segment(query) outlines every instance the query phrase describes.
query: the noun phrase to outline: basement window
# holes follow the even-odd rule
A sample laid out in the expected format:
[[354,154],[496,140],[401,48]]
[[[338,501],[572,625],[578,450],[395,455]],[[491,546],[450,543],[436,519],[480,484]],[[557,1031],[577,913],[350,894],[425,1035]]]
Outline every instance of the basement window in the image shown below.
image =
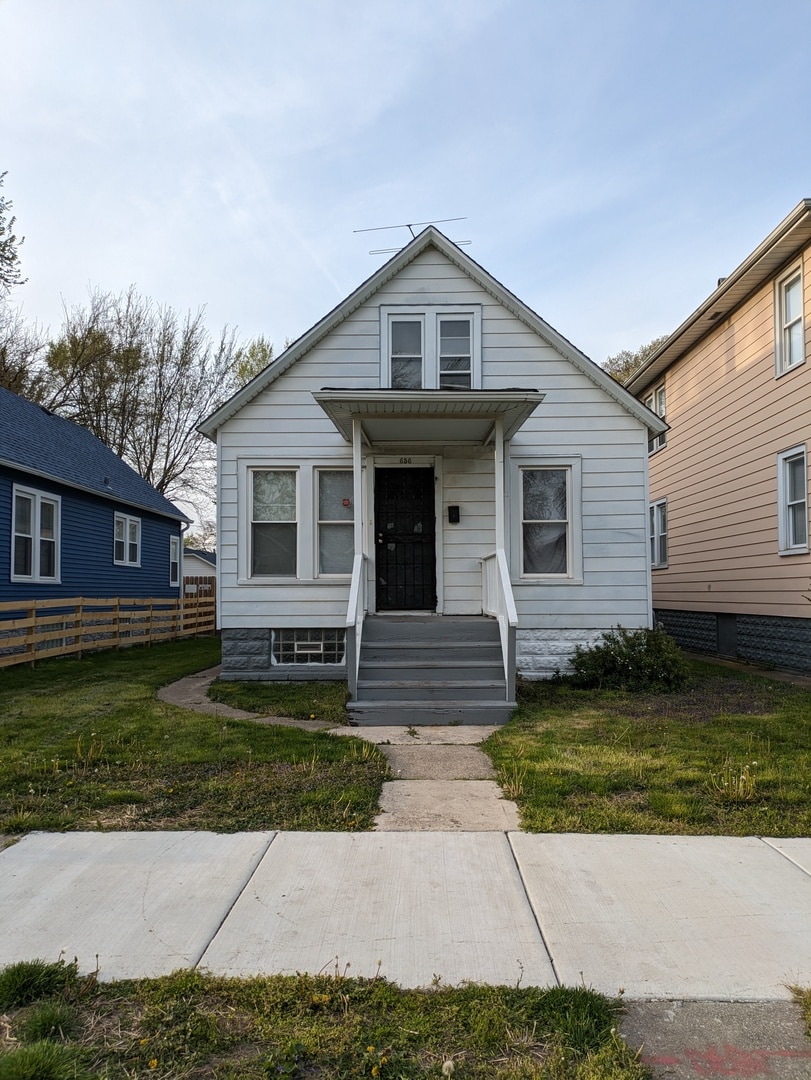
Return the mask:
[[342,664],[345,659],[345,631],[341,629],[283,629],[273,631],[272,659],[274,664],[294,665],[311,664]]

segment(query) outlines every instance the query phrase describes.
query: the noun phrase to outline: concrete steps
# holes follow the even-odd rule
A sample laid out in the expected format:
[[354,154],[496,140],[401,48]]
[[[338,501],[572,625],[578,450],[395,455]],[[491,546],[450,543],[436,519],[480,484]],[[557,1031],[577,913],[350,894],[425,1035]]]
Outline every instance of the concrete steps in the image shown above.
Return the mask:
[[356,699],[348,703],[347,709],[352,722],[359,725],[382,725],[504,724],[516,705],[507,700],[498,624],[492,619],[468,616],[377,616],[367,616],[364,624]]

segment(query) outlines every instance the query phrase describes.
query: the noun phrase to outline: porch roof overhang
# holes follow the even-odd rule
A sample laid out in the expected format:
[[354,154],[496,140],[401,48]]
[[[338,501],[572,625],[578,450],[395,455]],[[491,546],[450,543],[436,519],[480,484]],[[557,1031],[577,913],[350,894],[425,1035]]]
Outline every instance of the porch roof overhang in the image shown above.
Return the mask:
[[342,390],[326,388],[312,394],[344,439],[353,442],[353,422],[359,420],[363,439],[368,445],[462,443],[485,445],[494,438],[497,420],[502,419],[505,442],[515,434],[543,401],[545,394],[534,389],[482,390]]

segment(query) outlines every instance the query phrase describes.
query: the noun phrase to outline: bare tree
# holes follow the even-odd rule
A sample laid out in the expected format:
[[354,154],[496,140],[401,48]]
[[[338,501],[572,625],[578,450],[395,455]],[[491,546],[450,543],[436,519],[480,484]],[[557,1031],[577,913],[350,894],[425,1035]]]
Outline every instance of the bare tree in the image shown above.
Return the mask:
[[87,307],[66,310],[61,337],[49,347],[46,360],[49,383],[48,405],[92,431],[168,498],[194,500],[195,496],[210,494],[212,447],[196,429],[203,419],[229,396],[236,386],[235,361],[238,355],[234,333],[226,327],[216,339],[205,328],[202,309],[181,318],[172,308],[158,305],[131,289],[119,295],[94,291]]
[[[24,283],[21,273],[18,248],[24,242],[24,238],[19,238],[14,234],[15,216],[7,216],[12,207],[12,203],[0,194],[0,294],[6,297],[13,287]],[[6,172],[1,172],[0,177],[0,188],[3,184]]]
[[666,341],[669,335],[662,335],[635,350],[623,350],[619,353],[606,359],[601,366],[618,381],[623,384],[627,382],[635,371]]

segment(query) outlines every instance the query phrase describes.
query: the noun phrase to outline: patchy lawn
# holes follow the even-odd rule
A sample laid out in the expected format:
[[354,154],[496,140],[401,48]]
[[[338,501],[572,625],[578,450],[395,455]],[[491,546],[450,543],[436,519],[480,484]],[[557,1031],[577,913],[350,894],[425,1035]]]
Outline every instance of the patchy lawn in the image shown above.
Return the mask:
[[656,694],[574,690],[565,683],[525,683],[519,687],[519,708],[513,720],[483,745],[493,760],[506,793],[518,802],[524,829],[541,832],[576,832],[804,836],[811,835],[811,693],[799,687],[696,661],[686,688],[679,692]]
[[387,764],[378,750],[362,740],[195,713],[156,700],[157,688],[219,662],[219,641],[213,637],[94,654],[84,659],[45,660],[32,669],[20,667],[4,672],[0,686],[0,833],[17,834],[33,830],[103,829],[318,830],[355,830],[371,828]]
[[[77,976],[70,966],[62,966],[60,985],[45,996],[0,997],[0,1009],[9,1015],[0,1032],[0,1076],[102,1078],[210,1078],[249,1080],[281,1076],[314,1080],[355,1080],[363,1076],[410,1080],[453,1076],[477,1080],[642,1080],[649,1075],[614,1030],[620,1005],[584,988],[497,988],[482,986],[403,991],[382,979],[358,980],[334,974],[225,979],[185,971],[160,979],[101,984]],[[0,973],[0,987],[19,985],[27,965],[14,965]],[[59,1071],[34,1071],[29,1063],[38,1059],[55,1061]],[[39,984],[49,970],[35,972]]]

